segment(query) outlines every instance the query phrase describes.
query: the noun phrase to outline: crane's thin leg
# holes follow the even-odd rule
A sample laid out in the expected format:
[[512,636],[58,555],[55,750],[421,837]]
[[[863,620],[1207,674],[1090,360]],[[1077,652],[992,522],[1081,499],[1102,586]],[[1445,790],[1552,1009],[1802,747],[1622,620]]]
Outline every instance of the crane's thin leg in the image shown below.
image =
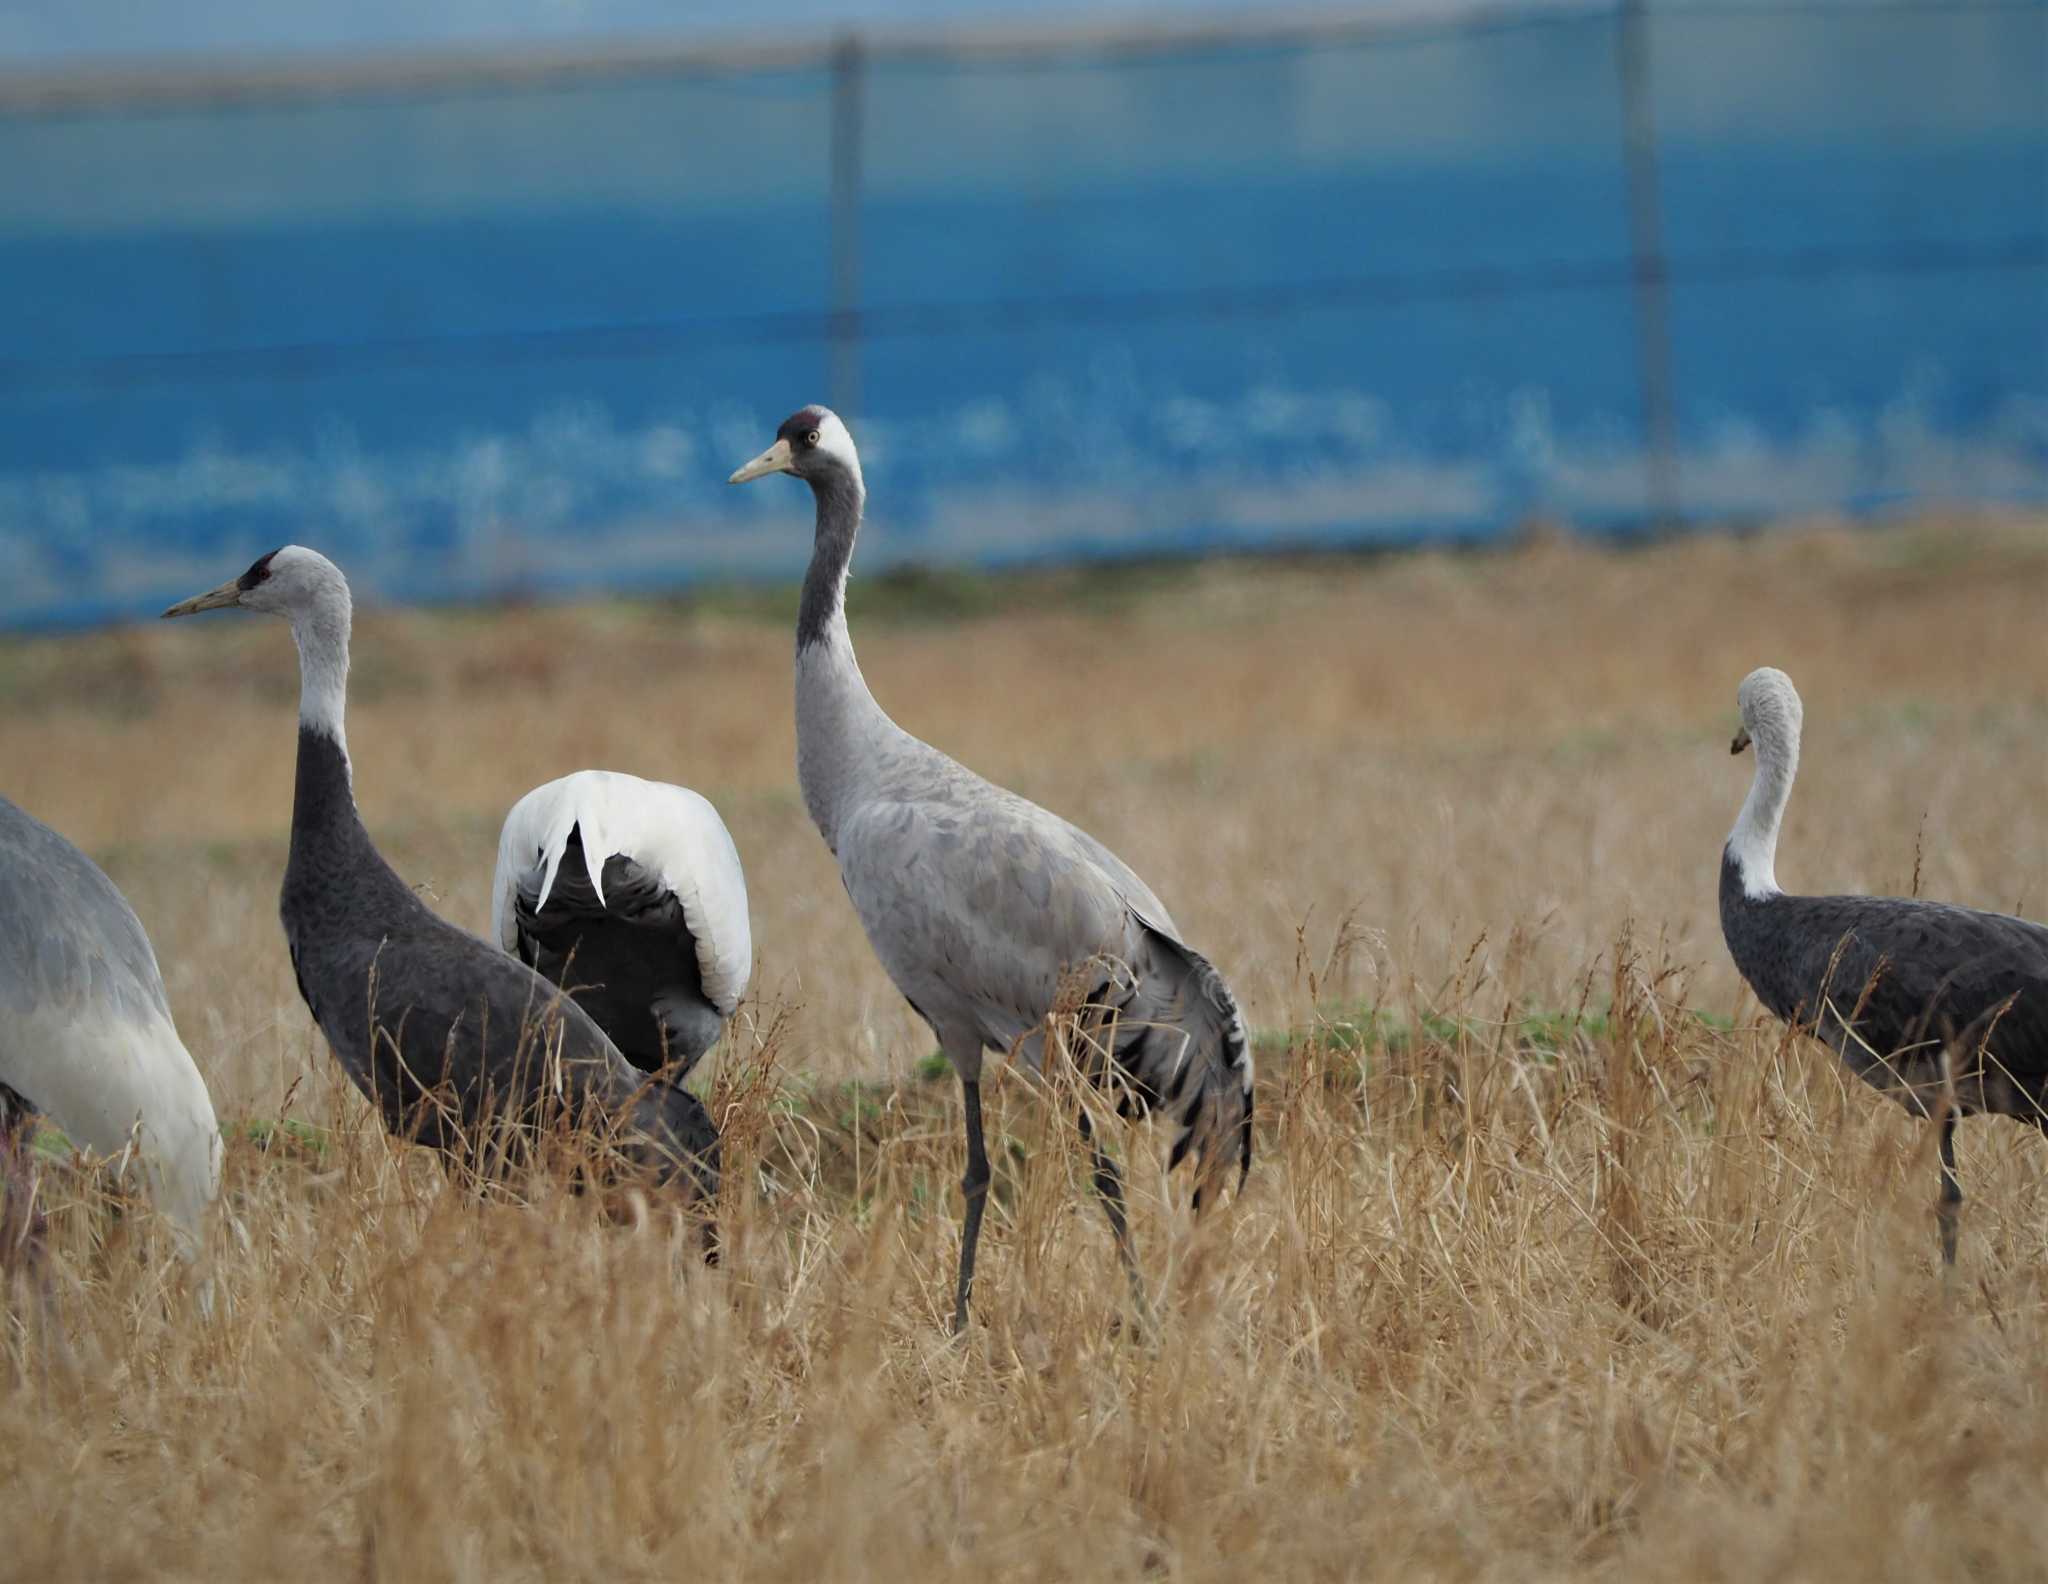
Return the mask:
[[0,1207],[0,1272],[10,1279],[19,1274],[36,1304],[46,1345],[39,1353],[39,1388],[47,1390],[52,1365],[75,1369],[75,1360],[57,1317],[56,1296],[47,1262],[47,1219],[41,1203],[33,1156],[35,1112],[23,1097],[6,1085],[0,1085],[0,1189],[5,1201]]
[[1937,1210],[1944,1268],[1952,1268],[1955,1264],[1958,1224],[1963,1195],[1957,1174],[1953,1140],[1957,1119],[1952,1109],[1943,1117],[1939,1145],[1941,1187]]
[[1141,1325],[1149,1320],[1149,1307],[1129,1232],[1122,1180],[1116,1164],[1103,1150],[1097,1140],[1088,1113],[1083,1108],[1078,1115],[1079,1129],[1090,1150],[1094,1186],[1102,1201]]
[[985,1150],[979,1081],[962,1078],[968,1163],[961,1185],[965,1203],[953,1329],[957,1336],[966,1327],[980,1229],[990,1178],[990,1169]]
[[39,1267],[46,1239],[46,1220],[39,1199],[33,1161],[34,1112],[20,1095],[0,1084],[0,1152],[4,1152],[4,1215],[0,1215],[0,1270]]

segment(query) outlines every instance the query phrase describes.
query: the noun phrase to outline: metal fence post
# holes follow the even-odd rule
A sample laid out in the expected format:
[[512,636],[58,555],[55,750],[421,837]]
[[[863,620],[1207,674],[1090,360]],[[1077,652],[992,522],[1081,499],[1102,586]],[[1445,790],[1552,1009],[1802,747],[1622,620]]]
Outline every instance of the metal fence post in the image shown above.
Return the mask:
[[1624,157],[1639,371],[1642,394],[1648,506],[1655,529],[1667,531],[1679,522],[1681,505],[1673,392],[1673,371],[1668,315],[1668,272],[1663,246],[1655,110],[1650,58],[1650,21],[1644,0],[1619,0],[1616,53],[1623,117]]
[[830,172],[831,308],[829,316],[830,398],[834,409],[850,418],[857,414],[860,403],[861,200],[864,129],[864,48],[857,33],[842,35],[833,52],[831,70],[832,104]]

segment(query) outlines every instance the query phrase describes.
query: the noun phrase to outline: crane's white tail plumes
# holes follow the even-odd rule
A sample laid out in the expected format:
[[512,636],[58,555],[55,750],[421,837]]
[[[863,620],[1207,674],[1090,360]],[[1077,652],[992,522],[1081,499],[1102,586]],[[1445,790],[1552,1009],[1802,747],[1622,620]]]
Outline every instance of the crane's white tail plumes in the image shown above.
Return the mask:
[[745,877],[736,847],[712,804],[689,789],[614,772],[583,769],[534,789],[513,805],[502,828],[491,904],[496,938],[507,953],[520,954],[521,907],[531,920],[566,890],[569,912],[656,927],[662,922],[648,909],[667,907],[670,895],[681,908],[680,921],[694,941],[704,996],[728,1016],[745,993],[753,962]]
[[[567,796],[549,796],[561,783],[553,783],[526,795],[515,806],[501,831],[499,859],[494,876],[493,916],[502,949],[517,955],[519,946],[514,906],[522,890],[530,895],[528,910],[539,912],[551,897],[572,836],[578,833],[586,812]],[[581,831],[586,881],[599,909],[604,907],[602,858],[592,859],[592,852],[605,853],[606,834],[600,830]]]
[[1117,1089],[1119,1115],[1141,1117],[1157,1108],[1179,1126],[1169,1161],[1169,1171],[1192,1155],[1197,1180],[1192,1203],[1198,1212],[1235,1161],[1241,1189],[1251,1165],[1254,1088],[1253,1057],[1237,1001],[1208,959],[1139,917],[1142,932],[1135,962],[1113,963],[1089,999],[1089,1018],[1100,1031],[1089,1076]]

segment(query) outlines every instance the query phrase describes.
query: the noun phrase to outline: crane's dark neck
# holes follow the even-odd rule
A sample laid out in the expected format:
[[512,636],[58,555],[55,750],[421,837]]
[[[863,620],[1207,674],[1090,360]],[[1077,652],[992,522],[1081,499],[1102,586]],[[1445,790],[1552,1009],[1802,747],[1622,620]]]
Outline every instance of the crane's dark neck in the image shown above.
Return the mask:
[[1781,1018],[1797,1018],[1799,998],[1797,980],[1803,963],[1788,934],[1787,900],[1774,889],[1760,894],[1752,888],[1752,876],[1745,873],[1742,858],[1732,842],[1724,849],[1719,885],[1719,911],[1725,944],[1739,973],[1768,1009]]
[[300,661],[302,683],[292,841],[295,856],[305,841],[360,836],[362,829],[354,801],[344,725],[351,622],[350,604],[344,585],[318,589],[312,599],[291,613],[291,626]]
[[348,750],[321,729],[301,723],[299,730],[299,780],[291,798],[291,859],[285,863],[285,909],[333,902],[330,893],[339,882],[352,887],[373,883],[386,867],[356,811],[356,797],[348,772]]
[[806,806],[828,845],[836,853],[840,817],[849,800],[859,798],[881,760],[903,735],[871,696],[854,652],[844,610],[845,582],[861,515],[864,493],[857,473],[832,471],[811,481],[817,500],[816,542],[800,606],[795,664],[798,777]]
[[423,905],[377,852],[361,821],[353,794],[352,771],[342,728],[347,662],[347,618],[344,610],[338,622],[294,623],[304,671],[291,840],[282,901],[289,933],[294,921],[330,914],[341,905],[357,915],[352,921],[381,931]]
[[834,628],[844,633],[844,592],[864,505],[864,489],[859,479],[836,467],[809,480],[816,500],[816,524],[814,550],[804,583],[797,626],[798,653],[827,638]]
[[294,854],[310,843],[330,844],[337,839],[367,842],[353,796],[351,768],[345,748],[338,739],[315,726],[304,722],[300,725],[291,841]]

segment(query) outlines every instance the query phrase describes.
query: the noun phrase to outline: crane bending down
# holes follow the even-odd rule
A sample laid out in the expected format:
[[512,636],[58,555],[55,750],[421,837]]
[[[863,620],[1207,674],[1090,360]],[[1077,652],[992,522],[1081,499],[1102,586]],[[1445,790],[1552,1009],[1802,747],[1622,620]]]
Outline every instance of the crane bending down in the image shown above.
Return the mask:
[[205,1212],[219,1190],[223,1149],[209,1090],[175,1027],[155,955],[133,908],[105,874],[68,839],[0,797],[0,1147],[10,1155],[7,1260],[33,1236],[26,1154],[31,1113],[48,1115],[74,1144],[107,1158],[122,1158],[135,1145],[133,1171],[172,1225],[182,1255],[195,1260],[205,1248]]
[[1939,1224],[1943,1263],[1953,1265],[1961,1200],[1953,1143],[1958,1116],[2001,1112],[2048,1131],[2048,926],[2020,918],[1928,901],[1855,895],[1794,897],[1779,890],[1774,867],[1780,827],[1798,765],[1804,707],[1788,675],[1762,667],[1745,678],[1737,694],[1742,723],[1730,751],[1756,747],[1753,782],[1724,850],[1719,895],[1724,938],[1739,972],[1768,1010],[1829,1044],[1856,1075],[1918,1116],[1941,1115]]
[[393,1132],[479,1166],[498,1148],[491,1122],[532,1123],[558,1104],[578,1115],[593,1107],[618,1128],[625,1155],[656,1178],[702,1194],[715,1191],[718,1141],[711,1119],[693,1095],[637,1072],[582,1010],[529,968],[432,912],[378,854],[358,816],[343,726],[352,610],[348,586],[338,567],[315,551],[288,545],[258,559],[241,577],[169,608],[167,618],[236,605],[287,619],[300,655],[302,682],[295,798],[280,915],[300,991],[339,1062]]
[[493,927],[503,948],[570,992],[636,1067],[682,1080],[717,1039],[746,991],[753,961],[745,880],[737,849],[713,806],[693,790],[615,772],[584,769],[534,789],[514,804],[503,825],[493,883]]
[[[988,1178],[979,1089],[984,1049],[1015,1050],[1030,1063],[1042,1062],[1044,1029],[1069,973],[1094,967],[1088,1002],[1112,1017],[1110,1049],[1089,1076],[1118,1090],[1123,1115],[1166,1109],[1180,1129],[1170,1160],[1194,1159],[1196,1209],[1233,1162],[1247,1175],[1252,1149],[1253,1063],[1237,1004],[1214,967],[1186,944],[1160,899],[1108,849],[1066,821],[981,778],[897,726],[872,697],[856,661],[844,610],[844,590],[866,494],[852,437],[835,414],[813,405],[786,419],[769,449],[730,475],[736,485],[780,471],[808,483],[816,505],[814,550],[802,592],[796,635],[796,727],[799,781],[808,810],[838,862],[845,886],[883,968],[937,1037],[962,1083],[966,1120],[965,1210],[953,1325],[965,1328]],[[1142,1305],[1117,1168],[1096,1142],[1084,1111],[1079,1120],[1121,1260]]]

